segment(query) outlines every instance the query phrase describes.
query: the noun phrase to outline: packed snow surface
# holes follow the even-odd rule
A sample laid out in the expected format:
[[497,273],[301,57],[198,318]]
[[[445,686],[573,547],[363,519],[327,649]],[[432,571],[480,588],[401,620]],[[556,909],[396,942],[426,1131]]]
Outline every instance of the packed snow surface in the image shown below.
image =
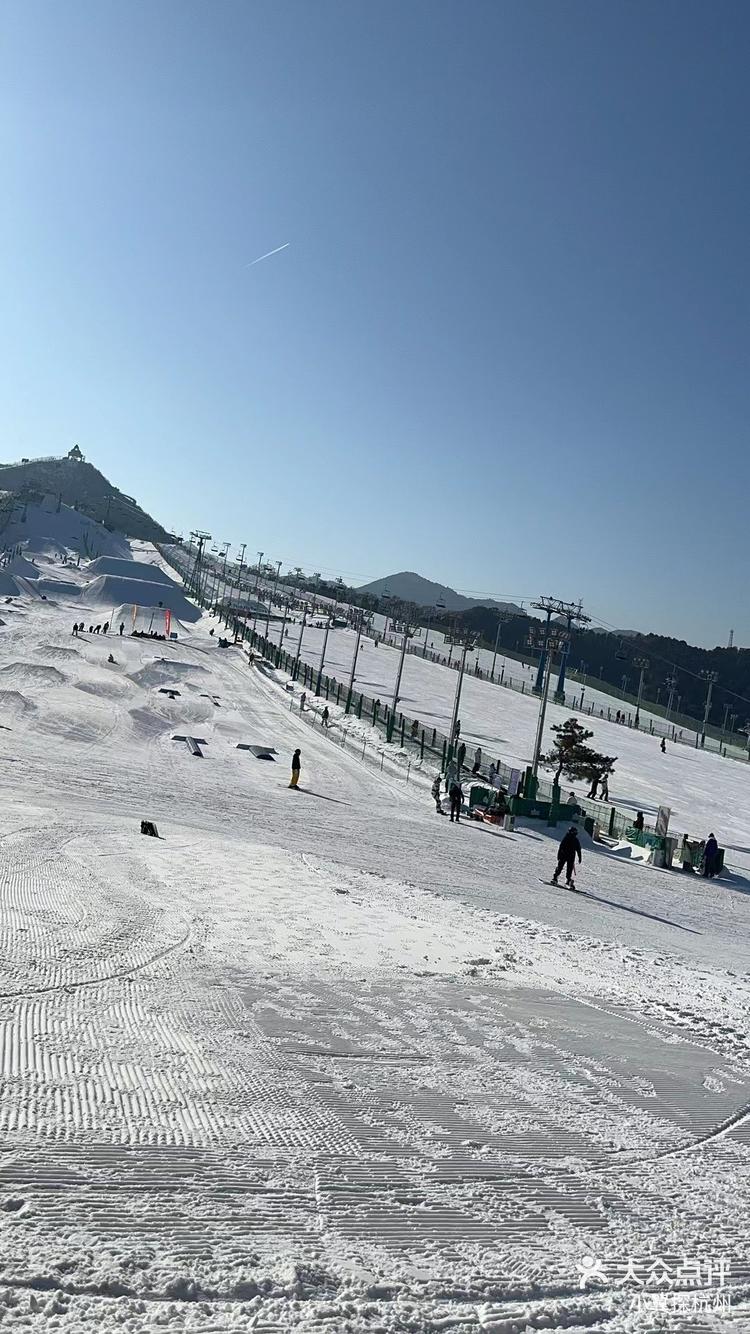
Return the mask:
[[[80,602],[23,597],[0,632],[0,771],[4,800],[0,864],[0,1214],[3,1220],[0,1325],[29,1331],[394,1331],[506,1334],[527,1330],[634,1330],[748,1328],[747,1218],[750,1205],[750,1045],[748,1040],[750,881],[739,866],[718,882],[659,871],[584,838],[577,894],[548,884],[561,831],[529,823],[512,831],[439,817],[429,796],[430,773],[406,775],[388,748],[334,718],[326,733],[283,674],[249,665],[241,647],[218,648],[217,622],[202,616],[172,641],[70,633]],[[693,767],[662,781],[680,810],[717,782],[748,848],[745,768],[691,751]],[[524,697],[495,689],[497,718],[484,721],[468,692],[465,728],[520,753],[529,748]],[[424,712],[443,718],[445,689],[434,694],[408,663],[407,686]],[[653,769],[632,750],[627,780],[633,801],[654,790]],[[302,752],[301,790],[288,790],[290,757]],[[263,761],[238,745],[273,746],[277,758]],[[695,1296],[732,1307],[694,1313]],[[140,820],[155,821],[160,838],[141,837]],[[143,543],[138,557],[159,560]]]

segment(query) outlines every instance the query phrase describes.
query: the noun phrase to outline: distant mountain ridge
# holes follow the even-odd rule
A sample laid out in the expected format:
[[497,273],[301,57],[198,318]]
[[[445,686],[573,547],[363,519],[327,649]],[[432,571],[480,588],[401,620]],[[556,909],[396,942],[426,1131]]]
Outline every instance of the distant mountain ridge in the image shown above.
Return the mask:
[[72,452],[67,457],[31,459],[14,464],[0,464],[0,490],[11,494],[21,500],[40,500],[47,495],[57,496],[67,505],[94,519],[112,531],[123,532],[126,536],[148,541],[168,541],[170,534],[136,503],[135,499],[122,493],[94,466]]
[[503,602],[488,598],[471,598],[461,594],[452,588],[429,580],[414,572],[402,571],[383,579],[379,579],[360,587],[357,591],[381,596],[385,593],[421,607],[432,607],[442,603],[447,611],[464,611],[478,606],[498,609],[516,614],[523,614],[522,608],[513,603]]

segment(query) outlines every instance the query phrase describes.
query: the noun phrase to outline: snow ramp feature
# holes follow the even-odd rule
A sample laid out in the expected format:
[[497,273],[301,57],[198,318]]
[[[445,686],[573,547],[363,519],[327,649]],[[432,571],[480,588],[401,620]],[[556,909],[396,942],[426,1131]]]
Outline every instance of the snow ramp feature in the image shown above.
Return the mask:
[[147,582],[161,583],[172,588],[179,587],[162,568],[152,563],[130,559],[121,559],[110,556],[101,556],[89,562],[86,568],[86,573],[92,576],[109,575]]
[[[206,676],[206,669],[200,665],[182,661],[173,661],[161,658],[149,663],[133,672],[128,674],[133,682],[144,687],[159,687],[166,684],[172,684],[176,685],[184,683],[190,684],[192,678]],[[196,686],[203,683],[196,681]]]
[[86,584],[82,591],[82,598],[86,604],[99,604],[109,609],[116,608],[113,620],[124,619],[129,629],[133,605],[156,608],[161,606],[170,610],[173,616],[184,622],[197,622],[201,616],[201,610],[189,602],[176,586],[137,578],[128,578],[110,574],[102,574]]
[[24,557],[19,555],[15,557],[7,564],[2,568],[7,572],[13,575],[18,575],[23,576],[28,579],[38,579],[40,575],[40,568]]

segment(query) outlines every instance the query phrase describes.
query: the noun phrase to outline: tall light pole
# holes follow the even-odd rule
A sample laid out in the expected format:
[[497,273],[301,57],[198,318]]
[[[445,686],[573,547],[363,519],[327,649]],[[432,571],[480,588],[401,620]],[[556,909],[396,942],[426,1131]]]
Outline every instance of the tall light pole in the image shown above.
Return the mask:
[[281,566],[283,562],[280,560],[276,562],[277,566],[276,575],[274,580],[273,591],[273,599],[276,600],[278,582],[279,580]]
[[[243,543],[241,547],[236,579],[237,579],[238,603],[238,610],[241,606],[241,579],[245,553],[247,544]],[[230,613],[229,606],[227,605],[225,617],[225,624],[228,629],[229,626],[229,619]],[[235,630],[237,623],[235,620]],[[244,640],[244,630],[243,632],[243,642]]]
[[498,621],[490,676],[494,683],[495,668],[498,651],[499,640],[502,627],[510,618],[509,613],[500,611],[498,615]]
[[201,598],[202,566],[203,558],[203,552],[206,542],[212,540],[209,533],[198,530],[191,534],[191,537],[195,537],[197,544],[197,551],[193,569],[193,595],[200,604]]
[[713,688],[718,680],[718,672],[714,671],[702,670],[700,673],[701,678],[707,682],[707,694],[701,734],[701,746],[705,745],[706,730],[710,713]]
[[223,556],[223,565],[220,577],[217,563],[213,589],[213,600],[215,607],[218,602],[218,592],[220,583],[226,590],[226,570],[228,553],[232,544],[228,541],[221,544],[224,548],[223,553],[219,554]]
[[665,681],[665,685],[669,691],[665,715],[665,720],[669,721],[674,701],[674,698],[678,682],[674,671]]
[[258,555],[259,557],[256,575],[255,590],[255,596],[257,602],[260,574],[264,552],[259,550]]
[[306,622],[307,610],[307,605],[305,602],[303,609],[303,613],[297,647],[293,679],[297,679],[299,672],[299,668],[304,631]]
[[315,691],[316,695],[320,695],[321,683],[330,626],[330,615],[325,627],[323,642],[317,680]]
[[403,637],[392,702],[392,706],[388,724],[387,739],[390,743],[394,728],[396,711],[400,696],[400,691],[403,669],[407,648],[408,640],[412,632],[412,628],[408,621],[404,618],[403,629]]
[[650,664],[648,658],[644,657],[633,657],[633,666],[640,671],[635,718],[635,726],[637,730],[640,725],[640,709],[643,691],[645,676]]
[[461,660],[458,672],[449,739],[449,746],[448,755],[452,760],[453,750],[456,740],[456,732],[459,720],[459,713],[462,683],[464,674],[467,654],[475,642],[467,638],[463,642]]
[[428,609],[428,624],[425,632],[425,636],[422,654],[423,659],[426,655],[428,638],[432,628],[431,623],[434,614],[438,614],[445,610],[445,601],[440,597],[435,604]]
[[348,715],[351,705],[352,695],[356,677],[355,678],[356,667],[361,638],[364,616],[364,610],[360,608],[357,620],[356,638],[348,688],[345,711]]

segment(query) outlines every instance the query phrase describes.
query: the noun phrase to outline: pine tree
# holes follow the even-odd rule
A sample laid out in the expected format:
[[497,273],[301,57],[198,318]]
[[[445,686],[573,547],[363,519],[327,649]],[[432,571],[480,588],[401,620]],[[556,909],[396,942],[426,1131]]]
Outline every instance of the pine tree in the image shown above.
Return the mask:
[[572,717],[552,728],[555,738],[552,749],[541,757],[541,763],[546,767],[555,769],[554,783],[558,785],[563,772],[570,780],[587,776],[591,758],[594,753],[585,744],[593,737],[593,733],[581,725],[576,718]]

